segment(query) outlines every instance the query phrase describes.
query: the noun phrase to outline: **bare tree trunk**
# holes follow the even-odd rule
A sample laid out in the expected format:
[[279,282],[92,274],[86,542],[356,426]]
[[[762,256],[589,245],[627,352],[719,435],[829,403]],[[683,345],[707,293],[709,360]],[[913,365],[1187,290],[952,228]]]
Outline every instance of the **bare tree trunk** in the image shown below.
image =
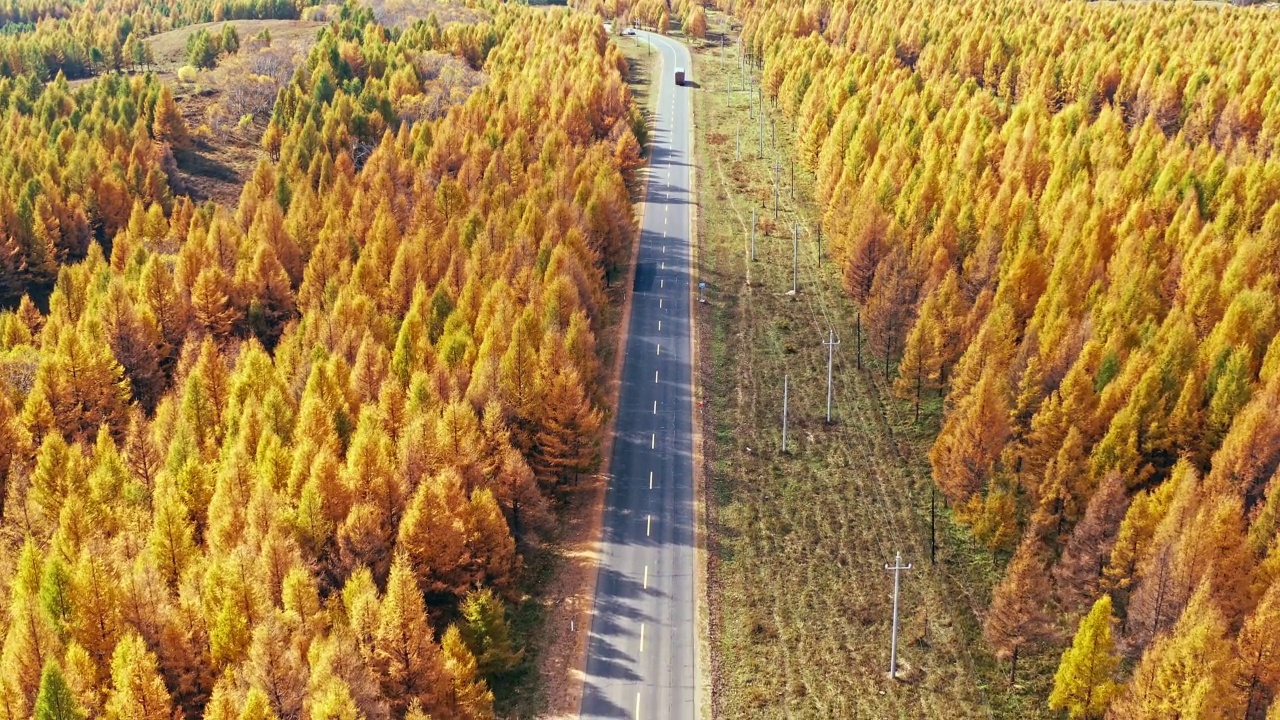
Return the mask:
[[857,369],[862,371],[861,348],[861,330],[860,311],[856,317],[855,323],[856,333],[856,345],[857,349],[856,353],[857,361]]

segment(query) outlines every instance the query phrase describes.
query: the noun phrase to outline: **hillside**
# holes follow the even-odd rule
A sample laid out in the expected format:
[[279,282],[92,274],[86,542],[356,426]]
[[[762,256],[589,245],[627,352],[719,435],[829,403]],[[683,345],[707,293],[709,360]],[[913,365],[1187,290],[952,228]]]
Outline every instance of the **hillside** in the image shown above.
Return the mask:
[[319,28],[323,27],[324,22],[287,19],[253,19],[193,24],[171,30],[151,36],[144,41],[151,51],[154,69],[163,72],[175,72],[178,67],[187,63],[187,42],[192,35],[201,31],[220,33],[225,25],[233,27],[240,38],[251,38],[267,32],[273,43],[286,44],[299,50],[304,56],[316,39]]

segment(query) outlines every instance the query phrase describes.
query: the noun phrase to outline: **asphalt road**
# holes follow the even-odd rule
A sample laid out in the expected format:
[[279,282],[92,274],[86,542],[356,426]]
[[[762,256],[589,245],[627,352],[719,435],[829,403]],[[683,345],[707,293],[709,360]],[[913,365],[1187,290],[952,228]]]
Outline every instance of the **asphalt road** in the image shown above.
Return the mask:
[[690,57],[686,46],[658,35],[642,33],[662,60],[656,74],[657,111],[630,316],[603,522],[603,548],[590,631],[581,717],[592,718],[657,718],[675,720],[695,717],[697,705],[694,569],[695,565],[692,440],[691,329],[691,208],[694,198],[691,185],[692,87],[675,86],[674,69],[683,66],[689,83]]

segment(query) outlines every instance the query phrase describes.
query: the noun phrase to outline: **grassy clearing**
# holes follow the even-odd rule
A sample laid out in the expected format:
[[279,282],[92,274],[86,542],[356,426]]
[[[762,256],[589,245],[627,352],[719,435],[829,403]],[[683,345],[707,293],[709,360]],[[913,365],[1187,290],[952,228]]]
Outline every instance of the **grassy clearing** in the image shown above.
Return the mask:
[[152,52],[156,68],[165,73],[174,71],[180,66],[186,64],[186,44],[188,37],[201,29],[206,29],[212,34],[221,33],[223,25],[230,24],[235,28],[242,41],[266,30],[271,34],[273,42],[301,42],[310,45],[323,22],[279,19],[260,20],[236,20],[188,25],[152,36],[146,40]]
[[[986,605],[999,568],[990,555],[976,547],[937,502],[937,565],[930,565],[930,479],[926,452],[938,425],[939,402],[926,403],[921,424],[915,424],[911,405],[890,396],[881,359],[873,358],[864,334],[861,371],[856,367],[855,307],[842,290],[839,271],[818,254],[810,174],[797,166],[793,200],[789,154],[792,130],[779,114],[767,113],[761,158],[758,120],[751,118],[733,37],[721,55],[717,37],[695,52],[696,107],[702,273],[710,288],[700,321],[702,374],[707,408],[714,709],[717,717],[963,718],[1037,716],[1045,686],[1009,687],[1007,672],[980,649],[979,613]],[[887,679],[892,579],[882,568],[899,550],[915,568],[903,577],[899,644],[900,682]],[[841,339],[834,363],[834,423],[825,424],[827,329]],[[789,454],[780,453],[783,375],[790,375]],[[773,212],[774,118],[782,167],[778,218]],[[792,297],[792,225],[800,225],[799,295]],[[756,262],[748,262],[746,249],[754,207],[759,218]],[[1034,662],[1023,666],[1023,675],[1045,677]],[[724,28],[725,16],[713,14],[712,29]]]
[[[171,89],[195,141],[192,147],[176,150],[180,189],[198,201],[210,200],[234,206],[244,184],[261,158],[266,157],[259,143],[267,125],[278,89],[292,77],[294,71],[305,59],[323,23],[288,20],[230,20],[242,39],[239,52],[221,58],[216,68],[197,71],[195,82],[181,82],[174,71],[186,62],[185,40],[202,27],[217,34],[224,22],[187,26],[148,38],[156,64],[151,68]],[[270,44],[256,37],[265,30],[270,33]]]

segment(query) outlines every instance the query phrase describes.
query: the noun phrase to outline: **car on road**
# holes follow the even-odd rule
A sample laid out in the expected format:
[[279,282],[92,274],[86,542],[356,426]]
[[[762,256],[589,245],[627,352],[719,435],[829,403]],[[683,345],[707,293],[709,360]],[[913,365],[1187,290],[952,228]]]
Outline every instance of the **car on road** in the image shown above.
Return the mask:
[[628,36],[633,36],[637,33],[634,28],[625,28],[622,33],[623,35]]
[[685,81],[685,69],[682,67],[675,67],[675,83],[678,85],[684,85]]

